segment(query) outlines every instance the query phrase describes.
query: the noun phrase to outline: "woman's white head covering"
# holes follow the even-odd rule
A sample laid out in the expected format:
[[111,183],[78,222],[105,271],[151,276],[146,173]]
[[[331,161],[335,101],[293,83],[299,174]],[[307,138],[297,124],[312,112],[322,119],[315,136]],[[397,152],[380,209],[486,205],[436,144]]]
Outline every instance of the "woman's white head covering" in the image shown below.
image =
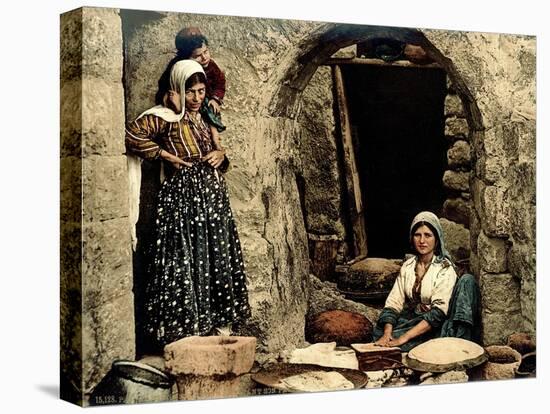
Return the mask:
[[436,231],[439,241],[439,245],[436,249],[436,262],[442,261],[444,259],[448,259],[452,264],[453,262],[452,257],[445,247],[445,243],[443,231],[441,224],[438,218],[434,213],[428,211],[424,211],[417,214],[414,218],[411,224],[410,229],[410,237],[411,243],[413,236],[413,229],[416,224],[420,222],[425,222],[431,224]]
[[141,114],[140,114],[138,118],[148,114],[156,115],[168,122],[178,122],[183,118],[185,111],[185,82],[195,73],[205,73],[201,65],[197,62],[193,60],[181,60],[174,64],[171,70],[170,77],[170,88],[180,94],[181,100],[181,106],[182,110],[179,114],[174,112],[173,110],[162,105],[158,105],[147,110]]

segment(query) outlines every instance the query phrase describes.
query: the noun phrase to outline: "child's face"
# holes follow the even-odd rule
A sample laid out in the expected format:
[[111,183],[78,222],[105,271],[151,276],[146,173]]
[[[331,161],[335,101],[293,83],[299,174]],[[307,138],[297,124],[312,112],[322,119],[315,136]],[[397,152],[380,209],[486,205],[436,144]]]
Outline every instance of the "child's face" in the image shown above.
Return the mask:
[[208,47],[204,43],[201,47],[194,49],[191,55],[191,59],[195,60],[196,61],[204,67],[207,67],[211,59],[210,54]]

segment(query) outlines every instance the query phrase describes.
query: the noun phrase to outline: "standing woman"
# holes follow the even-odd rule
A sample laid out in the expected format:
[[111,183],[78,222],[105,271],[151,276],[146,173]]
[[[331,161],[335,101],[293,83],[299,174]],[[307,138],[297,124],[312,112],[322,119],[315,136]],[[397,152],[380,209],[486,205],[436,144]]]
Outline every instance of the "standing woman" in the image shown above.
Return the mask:
[[407,352],[414,347],[432,338],[447,336],[459,337],[470,340],[477,340],[477,330],[479,326],[479,291],[474,276],[465,273],[458,279],[451,257],[446,249],[441,225],[436,215],[430,212],[421,212],[414,218],[410,228],[410,241],[416,255],[404,262],[374,329],[373,335],[376,344],[383,346],[393,346],[400,347],[402,351]]
[[126,146],[129,151],[145,159],[165,161],[171,167],[158,195],[155,243],[151,250],[153,259],[145,294],[145,328],[148,335],[160,347],[187,336],[212,334],[245,320],[250,316],[246,281],[240,243],[231,210],[225,181],[218,168],[227,163],[224,151],[213,139],[210,128],[201,117],[199,110],[205,97],[206,77],[200,63],[184,59],[173,66],[170,77],[172,99],[179,100],[177,107],[182,108],[180,113],[161,105],[151,108],[126,126]]

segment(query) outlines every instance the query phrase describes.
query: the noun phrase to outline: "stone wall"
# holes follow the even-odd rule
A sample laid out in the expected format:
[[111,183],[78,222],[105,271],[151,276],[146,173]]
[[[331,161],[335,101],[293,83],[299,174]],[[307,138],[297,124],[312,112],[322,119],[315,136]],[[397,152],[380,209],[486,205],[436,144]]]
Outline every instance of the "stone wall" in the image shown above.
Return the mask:
[[342,241],[346,235],[344,224],[342,201],[342,194],[338,147],[336,143],[336,129],[334,111],[333,83],[332,79],[331,68],[327,66],[320,66],[308,84],[302,95],[302,107],[298,120],[300,124],[299,150],[300,158],[300,168],[304,181],[304,205],[306,212],[306,228],[309,233],[320,235],[335,235]]
[[169,61],[174,55],[174,37],[181,28],[189,25],[198,26],[208,39],[213,58],[226,73],[227,87],[223,117],[228,128],[221,136],[233,166],[226,175],[232,206],[241,240],[247,273],[252,314],[247,333],[258,337],[259,351],[274,352],[303,344],[305,316],[307,310],[309,261],[307,250],[307,239],[299,196],[297,175],[301,161],[299,154],[301,128],[297,120],[268,116],[266,107],[278,85],[279,72],[293,63],[288,57],[297,41],[320,24],[307,22],[169,13],[157,13],[140,16],[139,12],[123,11],[126,36],[125,86],[128,121],[152,105],[158,79]]
[[67,367],[75,367],[67,372],[70,381],[78,386],[79,391],[87,394],[107,372],[115,359],[133,359],[135,353],[134,316],[130,236],[128,220],[128,181],[124,142],[124,93],[122,85],[122,44],[121,21],[117,10],[109,9],[84,8],[65,14],[61,20],[61,102],[61,227],[62,241],[61,264],[62,281],[61,288],[62,364]]
[[471,265],[481,284],[483,308],[483,340],[485,344],[503,343],[507,336],[514,331],[535,332],[535,292],[536,288],[535,265],[536,238],[535,231],[535,163],[535,61],[535,38],[527,36],[499,34],[427,31],[426,35],[442,54],[453,62],[454,68],[471,93],[471,97],[461,95],[462,100],[476,103],[481,116],[467,111],[467,116],[474,169],[470,175],[470,186],[474,208],[470,217],[470,226],[472,251]]
[[82,38],[82,9],[62,15],[60,24],[61,42],[60,48],[61,74],[60,96],[61,100],[60,120],[61,124],[60,151],[60,300],[60,348],[61,380],[60,393],[62,398],[78,404],[82,403],[82,256],[81,248],[82,232],[82,191],[81,187],[82,177],[82,162],[80,157],[82,140],[82,116],[81,112],[82,80],[81,42]]

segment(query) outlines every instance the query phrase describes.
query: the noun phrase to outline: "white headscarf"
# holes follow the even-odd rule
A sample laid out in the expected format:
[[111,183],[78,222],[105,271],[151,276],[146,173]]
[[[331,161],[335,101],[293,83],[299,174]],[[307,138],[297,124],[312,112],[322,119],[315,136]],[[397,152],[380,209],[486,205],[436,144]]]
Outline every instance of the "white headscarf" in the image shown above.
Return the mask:
[[[145,111],[137,117],[138,119],[145,115],[150,114],[156,115],[168,122],[178,122],[183,118],[185,111],[185,83],[189,77],[198,72],[205,73],[202,67],[198,62],[191,60],[183,60],[178,62],[171,68],[170,84],[170,88],[180,94],[182,111],[178,114],[172,110],[162,105],[155,106]],[[128,169],[129,177],[129,217],[133,250],[136,251],[137,241],[136,225],[139,215],[140,187],[141,187],[141,165],[142,159],[132,154],[127,154]],[[161,182],[164,181],[164,177],[163,164],[161,164]]]
[[413,235],[412,231],[415,225],[420,222],[426,222],[432,225],[436,231],[439,239],[439,245],[440,251],[438,255],[436,252],[436,262],[439,262],[446,258],[452,263],[453,263],[452,257],[445,247],[445,241],[444,236],[443,229],[440,222],[438,217],[434,213],[427,211],[422,211],[415,216],[411,224],[410,229],[410,239],[412,242]]
[[155,106],[147,110],[138,116],[138,119],[145,115],[150,114],[156,115],[168,122],[178,122],[183,118],[185,111],[185,83],[192,75],[199,72],[205,74],[205,73],[201,65],[197,62],[193,60],[181,60],[174,64],[171,70],[170,77],[170,88],[180,94],[182,111],[178,114],[173,111],[173,110],[162,105]]

